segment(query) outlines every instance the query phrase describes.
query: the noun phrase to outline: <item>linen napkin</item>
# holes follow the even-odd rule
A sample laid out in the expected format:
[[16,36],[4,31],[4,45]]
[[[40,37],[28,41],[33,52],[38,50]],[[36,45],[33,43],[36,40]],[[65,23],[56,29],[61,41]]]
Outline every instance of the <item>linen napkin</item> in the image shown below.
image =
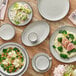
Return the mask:
[[68,17],[71,22],[76,25],[76,10],[74,11],[73,11],[69,17]]
[[8,0],[6,0],[6,4],[4,5],[0,11],[0,20],[3,20],[5,15],[5,13],[7,6]]

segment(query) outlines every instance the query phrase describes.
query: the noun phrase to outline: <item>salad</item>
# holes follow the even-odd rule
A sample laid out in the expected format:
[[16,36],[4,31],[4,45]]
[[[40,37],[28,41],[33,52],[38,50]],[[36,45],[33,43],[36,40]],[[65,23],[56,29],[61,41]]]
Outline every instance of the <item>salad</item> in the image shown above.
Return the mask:
[[68,58],[72,57],[76,55],[76,35],[72,32],[71,32],[64,30],[60,30],[59,33],[55,39],[55,44],[54,42],[53,48],[57,51],[60,56],[61,57],[65,59]]
[[54,76],[76,76],[76,65],[59,65],[56,67],[55,68],[53,72]]
[[28,20],[29,20],[29,16],[31,13],[32,12],[28,5],[28,4],[20,2],[15,2],[17,3],[13,4],[12,9],[11,7],[9,14],[10,12],[10,18],[13,23],[17,25],[21,24]]
[[6,73],[11,73],[16,72],[23,67],[24,63],[24,58],[22,54],[18,48],[14,47],[15,48],[10,47],[8,48],[3,49],[1,54],[0,55],[0,65],[3,69],[3,70],[8,72]]

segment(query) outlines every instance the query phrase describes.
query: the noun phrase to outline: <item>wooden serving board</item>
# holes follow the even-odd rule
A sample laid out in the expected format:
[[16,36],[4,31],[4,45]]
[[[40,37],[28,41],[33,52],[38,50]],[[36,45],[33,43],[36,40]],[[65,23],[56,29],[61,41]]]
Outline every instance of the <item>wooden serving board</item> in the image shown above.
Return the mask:
[[[13,39],[9,41],[5,41],[0,38],[0,45],[7,42],[15,42],[20,44],[23,46],[25,47],[23,48],[26,48],[30,58],[30,63],[28,69],[24,74],[23,76],[53,76],[53,71],[55,67],[59,64],[65,64],[58,61],[54,58],[50,52],[49,45],[49,41],[52,34],[59,26],[67,25],[72,26],[76,26],[72,24],[68,19],[68,17],[72,12],[73,11],[76,9],[76,0],[70,0],[70,9],[68,15],[63,19],[59,21],[55,22],[48,21],[46,20],[48,22],[50,26],[50,33],[46,40],[44,42],[37,46],[33,47],[28,47],[23,44],[22,44],[21,39],[21,34],[23,31],[25,27],[26,29],[26,26],[27,26],[31,23],[35,21],[41,20],[45,20],[46,19],[43,19],[40,15],[38,11],[37,4],[37,0],[9,0],[8,5],[5,16],[5,19],[2,21],[0,21],[0,26],[5,23],[9,23],[13,25],[14,26],[16,30],[16,34],[14,38]],[[16,2],[17,1],[25,1],[29,3],[31,5],[33,9],[33,14],[34,12],[33,17],[32,21],[28,24],[28,25],[22,27],[18,27],[14,25],[9,21],[8,17],[7,13],[8,15],[8,9],[12,3]],[[47,72],[42,74],[35,72],[32,67],[31,62],[32,59],[35,54],[39,53],[42,52],[46,53],[50,56],[52,56],[53,60],[52,68]],[[70,63],[75,65],[76,65],[76,63]]]

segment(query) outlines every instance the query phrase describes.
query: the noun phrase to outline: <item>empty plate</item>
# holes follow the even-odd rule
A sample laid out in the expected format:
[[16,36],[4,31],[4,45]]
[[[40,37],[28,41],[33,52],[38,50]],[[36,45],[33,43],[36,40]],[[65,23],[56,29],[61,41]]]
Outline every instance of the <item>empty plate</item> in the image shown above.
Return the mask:
[[11,40],[15,35],[15,30],[13,26],[9,24],[3,24],[0,29],[0,37],[5,40]]
[[32,60],[32,65],[35,71],[42,73],[48,71],[50,68],[52,64],[52,58],[47,55],[48,54],[43,53],[39,53],[35,55]]
[[27,26],[24,30],[22,34],[22,41],[25,45],[30,46],[35,46],[39,44],[44,41],[47,37],[49,33],[50,29],[48,23],[47,23],[44,21],[37,21],[35,22],[34,22]]
[[38,8],[41,15],[46,19],[52,21],[56,21],[61,19],[65,17],[67,14],[69,10],[69,0],[38,0]]
[[65,63],[69,63],[76,62],[76,56],[66,59],[60,57],[59,53],[56,51],[57,50],[53,48],[54,43],[55,45],[55,40],[57,36],[58,35],[60,30],[66,30],[72,32],[76,34],[76,27],[70,26],[63,26],[59,28],[52,34],[50,41],[50,51],[56,59],[60,61]]

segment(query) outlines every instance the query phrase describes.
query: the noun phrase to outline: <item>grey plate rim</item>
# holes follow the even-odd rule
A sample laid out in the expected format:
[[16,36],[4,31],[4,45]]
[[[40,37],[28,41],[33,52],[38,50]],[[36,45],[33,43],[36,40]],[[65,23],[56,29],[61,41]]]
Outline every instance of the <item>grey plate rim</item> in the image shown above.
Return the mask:
[[[33,17],[33,11],[32,7],[28,2],[24,1],[17,1],[13,3],[12,4],[10,7],[9,5],[8,11],[8,15],[9,21],[13,24],[17,26],[25,26],[29,23],[30,23]],[[23,2],[28,5],[29,5],[30,9],[31,7],[32,14],[31,12],[32,15],[30,19],[31,20],[26,23],[18,25],[14,24],[11,20],[9,16],[9,11],[12,6],[14,4],[18,2]]]
[[[55,33],[61,29],[66,27],[67,28],[68,27],[76,29],[76,27],[72,26],[64,25],[56,29],[53,33],[50,38],[50,44],[49,42],[50,48],[50,53],[52,53],[53,57],[57,60],[63,63],[71,63],[76,62],[76,60],[72,61],[67,61],[69,60],[65,61],[62,59],[61,60],[56,57],[53,52],[53,50],[51,46],[51,44],[52,38]],[[55,49],[54,50],[55,52]]]
[[58,21],[64,18],[68,13],[70,9],[70,1],[68,0],[69,2],[69,8],[66,14],[64,14],[66,15],[61,18],[57,20],[54,20],[46,18],[40,13],[39,4],[39,0],[36,2],[38,2],[37,5],[38,10],[40,15],[45,19],[49,21]]
[[[50,26],[46,21],[42,20],[40,21],[35,21],[30,24],[25,28],[24,29],[21,35],[21,40],[24,45],[32,47],[32,46],[36,46],[42,43],[43,42],[44,42],[44,41],[46,39],[50,32]],[[36,44],[37,45],[33,45],[31,46],[32,45],[27,45],[23,43],[22,37],[24,33],[24,32],[28,26],[32,24],[33,23],[35,22],[46,22],[49,28],[49,31],[46,37],[42,42],[41,40],[41,42]]]
[[[1,45],[0,44],[0,48],[6,45],[11,44],[16,45],[20,47],[24,50],[26,50],[23,52],[25,52],[27,57],[27,61],[26,65],[23,70],[23,73],[22,71],[20,75],[17,76],[21,76],[27,71],[29,64],[29,56],[26,49],[21,45],[17,43],[13,42],[8,42],[6,43],[5,43]],[[1,72],[0,70],[0,73],[4,76]]]
[[[43,73],[48,71],[52,66],[52,57],[45,53],[41,52],[42,53],[38,53],[35,55],[34,56],[32,59],[32,65],[33,69],[37,72]],[[42,71],[38,70],[35,65],[35,60],[38,56],[42,55],[46,56],[49,60],[49,66],[46,70]]]

